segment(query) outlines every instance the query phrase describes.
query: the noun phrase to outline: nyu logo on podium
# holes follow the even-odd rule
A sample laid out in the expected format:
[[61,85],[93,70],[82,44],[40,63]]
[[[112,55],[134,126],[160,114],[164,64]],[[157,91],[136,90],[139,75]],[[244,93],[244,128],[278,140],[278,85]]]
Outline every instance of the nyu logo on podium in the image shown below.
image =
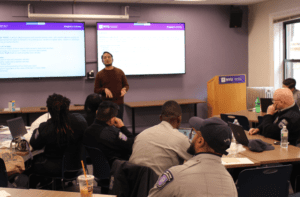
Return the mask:
[[245,83],[245,75],[238,75],[234,76],[220,76],[219,79],[219,84],[223,84],[238,83]]

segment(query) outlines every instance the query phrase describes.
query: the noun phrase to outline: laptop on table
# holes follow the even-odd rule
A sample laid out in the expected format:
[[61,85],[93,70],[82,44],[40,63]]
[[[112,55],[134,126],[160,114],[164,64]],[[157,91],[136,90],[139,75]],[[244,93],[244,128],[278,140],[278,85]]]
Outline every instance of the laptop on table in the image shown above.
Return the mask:
[[261,111],[263,112],[267,112],[267,108],[271,105],[273,104],[272,98],[260,98],[261,106]]
[[243,145],[248,146],[249,141],[242,126],[234,124],[230,122],[228,122],[229,125],[232,131],[237,142],[238,142]]
[[27,131],[25,127],[24,121],[23,121],[22,117],[18,117],[13,119],[7,120],[7,123],[10,130],[11,134],[14,140],[15,139],[21,137],[27,133]]

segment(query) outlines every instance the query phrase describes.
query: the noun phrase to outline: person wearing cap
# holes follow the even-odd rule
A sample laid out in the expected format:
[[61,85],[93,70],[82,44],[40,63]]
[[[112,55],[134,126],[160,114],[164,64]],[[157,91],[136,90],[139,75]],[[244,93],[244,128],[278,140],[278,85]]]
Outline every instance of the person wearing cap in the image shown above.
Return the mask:
[[283,81],[283,86],[284,88],[288,88],[292,91],[293,95],[295,101],[299,108],[300,106],[300,92],[297,88],[296,90],[296,80],[292,78],[288,78]]
[[182,113],[180,105],[175,101],[171,100],[164,103],[160,117],[161,123],[157,125],[147,129],[143,131],[137,136],[133,145],[133,151],[131,156],[129,162],[134,164],[148,167],[155,171],[155,173],[159,176],[166,170],[171,167],[177,165],[182,164],[184,160],[190,159],[193,156],[186,152],[186,151],[190,145],[189,139],[183,134],[178,131],[178,129],[181,123],[181,119]]
[[101,150],[108,160],[110,167],[115,159],[128,160],[131,154],[132,150],[132,146],[134,141],[134,137],[130,131],[125,127],[121,119],[117,118],[116,116],[118,112],[118,105],[110,101],[104,101],[99,105],[95,121],[92,125],[88,127],[84,133],[83,140],[83,144],[86,146],[93,147],[97,148]]
[[273,97],[273,105],[270,105],[267,110],[267,114],[263,117],[263,121],[257,128],[253,128],[249,130],[249,134],[252,135],[259,133],[266,137],[271,138],[277,140],[281,140],[281,130],[285,125],[289,132],[288,140],[291,145],[296,145],[299,137],[300,131],[300,116],[299,107],[295,103],[292,92],[286,88],[280,88],[275,91]]
[[233,197],[237,197],[237,190],[233,180],[221,161],[221,157],[223,154],[227,155],[226,149],[230,147],[232,132],[228,125],[225,122],[218,118],[202,119],[198,117],[193,117],[188,121],[196,134],[195,135],[190,146],[187,151],[195,156],[182,165],[172,167],[163,173],[149,193],[149,197],[164,197],[195,196],[208,197],[212,196]]

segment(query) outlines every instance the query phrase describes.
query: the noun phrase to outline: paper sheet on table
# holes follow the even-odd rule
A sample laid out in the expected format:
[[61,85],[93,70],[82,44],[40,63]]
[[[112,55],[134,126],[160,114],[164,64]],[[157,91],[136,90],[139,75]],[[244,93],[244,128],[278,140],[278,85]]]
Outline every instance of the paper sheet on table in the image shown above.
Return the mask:
[[222,158],[222,164],[224,165],[228,165],[243,164],[253,164],[255,163],[250,160],[251,159],[245,158]]
[[0,190],[0,197],[9,197],[12,195],[4,190]]

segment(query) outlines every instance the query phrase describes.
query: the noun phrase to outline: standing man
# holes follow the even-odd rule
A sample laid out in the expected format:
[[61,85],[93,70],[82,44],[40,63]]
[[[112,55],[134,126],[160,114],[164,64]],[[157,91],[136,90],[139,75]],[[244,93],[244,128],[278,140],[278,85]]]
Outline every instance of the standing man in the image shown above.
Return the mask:
[[127,79],[124,73],[121,69],[117,68],[112,65],[113,61],[113,57],[111,53],[105,51],[102,56],[102,61],[105,66],[105,68],[98,72],[96,76],[94,88],[94,92],[100,94],[102,94],[102,99],[105,100],[109,100],[115,103],[119,106],[119,109],[117,117],[121,119],[122,120],[123,119],[124,103],[124,96],[127,92],[129,88],[129,83],[128,85]]
[[231,176],[222,163],[221,158],[223,154],[228,155],[226,151],[230,146],[232,135],[230,127],[223,121],[219,118],[214,118],[202,119],[198,117],[193,117],[188,121],[192,127],[195,134],[191,144],[187,151],[194,156],[192,158],[182,165],[174,166],[165,171],[158,180],[154,187],[150,191],[148,197],[194,197],[198,196],[205,197],[237,197],[237,189]]

